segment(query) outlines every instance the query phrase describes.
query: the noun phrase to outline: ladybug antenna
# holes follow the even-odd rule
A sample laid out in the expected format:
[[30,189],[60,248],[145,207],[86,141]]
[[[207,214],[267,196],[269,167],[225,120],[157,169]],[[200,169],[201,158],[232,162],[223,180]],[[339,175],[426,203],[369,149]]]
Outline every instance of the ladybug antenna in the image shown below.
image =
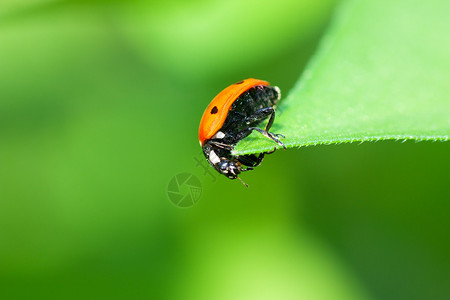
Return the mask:
[[248,184],[245,183],[241,178],[237,176],[237,177],[242,183],[243,184],[248,188],[249,187]]

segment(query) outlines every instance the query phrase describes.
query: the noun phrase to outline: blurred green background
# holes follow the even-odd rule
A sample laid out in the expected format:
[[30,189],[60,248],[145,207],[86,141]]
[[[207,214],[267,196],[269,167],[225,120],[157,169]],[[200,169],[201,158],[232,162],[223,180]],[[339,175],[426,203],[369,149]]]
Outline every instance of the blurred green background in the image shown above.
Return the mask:
[[[332,0],[228,1],[109,1],[3,0],[0,6],[0,298],[5,299],[420,299],[446,299],[450,298],[449,177],[449,143],[374,143],[311,147],[274,153],[255,171],[242,176],[251,188],[245,189],[240,182],[206,174],[196,161],[203,159],[197,139],[198,123],[207,104],[223,87],[247,77],[261,78],[279,86],[285,95],[295,83],[329,22],[336,3]],[[168,200],[167,187],[172,177],[183,172],[192,173],[201,180],[202,196],[194,207],[182,209],[175,206]]]

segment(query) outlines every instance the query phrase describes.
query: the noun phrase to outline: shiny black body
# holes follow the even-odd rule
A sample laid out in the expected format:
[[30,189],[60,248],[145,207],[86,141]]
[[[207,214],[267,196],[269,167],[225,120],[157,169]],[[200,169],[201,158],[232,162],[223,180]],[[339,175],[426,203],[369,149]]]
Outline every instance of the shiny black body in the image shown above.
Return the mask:
[[[251,88],[242,94],[234,101],[222,127],[215,136],[207,141],[203,147],[203,151],[206,158],[213,167],[220,173],[231,179],[236,179],[239,173],[250,170],[259,165],[268,152],[257,155],[252,154],[248,155],[233,155],[232,151],[237,143],[249,135],[255,130],[277,143],[285,148],[284,144],[278,139],[279,135],[268,132],[274,120],[275,114],[275,108],[280,98],[280,93],[278,88],[269,86],[260,85]],[[256,127],[269,117],[269,120],[264,130]],[[219,160],[215,156],[210,154],[212,151],[216,154]]]

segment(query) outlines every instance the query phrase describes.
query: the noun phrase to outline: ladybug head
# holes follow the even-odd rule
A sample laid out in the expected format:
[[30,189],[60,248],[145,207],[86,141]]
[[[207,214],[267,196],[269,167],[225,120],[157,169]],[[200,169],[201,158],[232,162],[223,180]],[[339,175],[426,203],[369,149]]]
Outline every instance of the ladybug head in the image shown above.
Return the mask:
[[249,186],[244,182],[237,176],[242,172],[252,168],[242,169],[241,164],[238,162],[236,157],[232,155],[231,150],[232,148],[223,147],[223,145],[218,146],[211,142],[207,142],[203,147],[203,152],[207,160],[210,164],[213,167],[221,174],[225,176],[230,179],[238,179],[247,187]]
[[223,157],[217,165],[216,164],[216,169],[222,174],[229,178],[230,179],[236,179],[241,172],[240,168],[234,161],[224,158]]
[[231,153],[231,149],[223,148],[217,146],[213,144],[208,142],[203,147],[203,151],[206,158],[211,165],[220,173],[231,179],[236,179],[241,172],[241,169],[234,157]]

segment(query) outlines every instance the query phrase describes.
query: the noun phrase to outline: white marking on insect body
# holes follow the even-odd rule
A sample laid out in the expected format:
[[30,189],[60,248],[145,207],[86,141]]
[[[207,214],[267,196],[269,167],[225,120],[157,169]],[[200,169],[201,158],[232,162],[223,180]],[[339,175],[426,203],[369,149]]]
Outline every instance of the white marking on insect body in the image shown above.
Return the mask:
[[275,89],[278,95],[277,99],[278,101],[281,97],[281,92],[279,87],[277,86],[272,87]]
[[213,136],[213,139],[221,139],[225,137],[225,134],[223,132],[219,131]]
[[216,164],[220,162],[220,159],[215,152],[211,150],[210,154],[209,155],[209,160],[214,164]]

